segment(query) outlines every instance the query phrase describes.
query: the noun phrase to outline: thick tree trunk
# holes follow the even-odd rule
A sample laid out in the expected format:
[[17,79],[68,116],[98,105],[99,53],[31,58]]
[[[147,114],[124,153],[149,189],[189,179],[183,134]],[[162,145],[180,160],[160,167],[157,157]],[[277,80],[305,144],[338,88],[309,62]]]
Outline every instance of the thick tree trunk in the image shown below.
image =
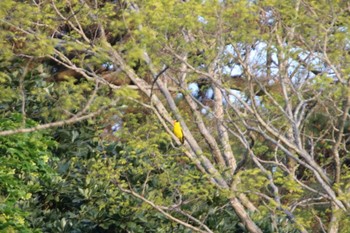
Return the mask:
[[231,198],[230,201],[232,207],[234,208],[235,212],[241,220],[248,231],[252,233],[262,233],[261,229],[253,222],[242,205],[237,198]]
[[336,204],[332,204],[332,213],[328,228],[328,233],[338,233],[339,229],[339,220],[337,216],[338,211],[339,213],[339,208]]

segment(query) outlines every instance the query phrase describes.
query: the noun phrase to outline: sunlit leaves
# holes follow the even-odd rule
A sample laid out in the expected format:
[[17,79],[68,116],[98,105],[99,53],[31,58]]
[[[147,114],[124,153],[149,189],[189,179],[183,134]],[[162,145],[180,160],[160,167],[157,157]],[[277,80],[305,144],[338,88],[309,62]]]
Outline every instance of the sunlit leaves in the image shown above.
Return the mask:
[[229,31],[229,35],[231,40],[235,42],[240,42],[244,41],[246,43],[251,43],[257,39],[259,26],[258,23],[258,17],[259,15],[257,7],[247,1],[236,1],[228,6],[224,11],[225,26]]
[[250,169],[243,172],[239,173],[239,178],[241,181],[239,185],[239,189],[241,192],[245,192],[252,193],[252,195],[256,198],[258,198],[258,196],[253,195],[259,192],[258,190],[266,188],[268,184],[268,182],[267,178],[263,175],[259,169]]
[[[283,208],[293,211],[296,222],[311,229],[319,221],[328,222],[331,212],[324,212],[330,199],[322,199],[307,211],[303,211],[303,201],[320,193],[307,190],[306,186],[325,192],[315,178],[314,165],[320,166],[319,172],[332,179],[334,172],[334,148],[339,133],[341,137],[339,149],[342,176],[339,183],[328,188],[336,191],[336,198],[344,202],[348,199],[349,163],[347,158],[349,122],[340,125],[347,96],[349,29],[347,6],[343,1],[248,1],[244,0],[224,1],[154,1],[78,1],[21,1],[7,0],[0,3],[1,32],[0,91],[2,122],[13,122],[3,130],[36,126],[35,122],[46,123],[69,119],[104,109],[97,117],[71,125],[50,130],[58,147],[44,147],[52,141],[40,132],[3,138],[0,176],[2,187],[1,201],[7,202],[0,220],[13,219],[11,224],[26,227],[26,219],[34,227],[46,231],[76,231],[185,232],[184,228],[168,220],[149,205],[132,196],[121,191],[120,187],[138,193],[159,206],[170,207],[182,201],[180,208],[219,232],[234,232],[243,229],[229,203],[229,198],[245,194],[259,211],[253,218],[264,231],[296,232],[295,226],[287,218]],[[221,84],[232,72],[242,73],[246,82],[241,85],[242,102],[233,109],[227,101],[223,105],[224,125],[230,132],[230,143],[236,159],[247,159],[236,173],[227,173],[225,178],[229,187],[232,181],[238,183],[234,189],[222,190],[214,187],[209,176],[201,173],[185,154],[186,146],[175,146],[160,119],[153,114],[155,107],[149,97],[134,89],[115,85],[107,86],[102,79],[106,73],[115,72],[115,79],[122,84],[133,85],[126,73],[120,70],[125,68],[150,85],[153,76],[166,65],[169,67],[164,78],[168,87],[178,88],[177,81],[186,76],[181,84],[196,83],[201,76],[208,76],[208,83],[199,87],[198,92],[206,92],[213,87],[224,89]],[[176,92],[172,92],[175,102],[203,152],[213,162],[210,148],[197,128],[201,115],[193,117],[192,112],[187,110],[185,98],[176,98]],[[218,122],[212,97],[207,96],[207,103],[198,95],[197,104],[211,113],[203,116],[203,122],[219,146],[221,137],[216,128]],[[30,217],[11,209],[18,200],[32,208]],[[47,173],[47,162],[60,174],[54,177]],[[315,162],[311,168],[296,163],[300,161],[307,163],[310,158]],[[166,104],[161,92],[154,88],[153,94]],[[186,221],[186,217],[171,209],[170,213]],[[71,72],[62,79],[57,78],[59,73],[67,70]],[[120,53],[121,64],[110,56]],[[23,118],[14,116],[13,112],[21,112]],[[182,89],[182,96],[191,95],[188,91]],[[339,214],[342,225],[348,223]],[[288,156],[296,156],[297,161],[291,160]],[[255,92],[264,95],[255,98]],[[28,73],[23,72],[28,63]],[[45,181],[45,174],[51,177]],[[60,158],[54,160],[52,154]]]

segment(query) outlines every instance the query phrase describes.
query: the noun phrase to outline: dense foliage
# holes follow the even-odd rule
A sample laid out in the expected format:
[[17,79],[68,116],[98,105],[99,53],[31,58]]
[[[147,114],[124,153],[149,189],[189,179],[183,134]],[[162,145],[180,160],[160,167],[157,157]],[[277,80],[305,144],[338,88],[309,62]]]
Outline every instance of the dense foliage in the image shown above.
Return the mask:
[[[348,232],[350,205],[349,113],[350,109],[349,28],[350,4],[346,1],[281,1],[267,0],[259,1],[241,0],[221,1],[187,0],[110,1],[82,0],[1,0],[0,8],[0,232],[291,232]],[[181,144],[172,132],[173,120],[179,120],[185,136],[185,144]]]

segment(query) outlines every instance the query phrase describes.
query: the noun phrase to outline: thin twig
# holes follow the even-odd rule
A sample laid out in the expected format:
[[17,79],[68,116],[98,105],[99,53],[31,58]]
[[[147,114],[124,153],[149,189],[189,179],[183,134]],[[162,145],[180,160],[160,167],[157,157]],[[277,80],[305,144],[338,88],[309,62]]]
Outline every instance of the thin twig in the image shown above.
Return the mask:
[[166,65],[159,73],[155,76],[151,86],[151,90],[150,97],[151,98],[153,94],[153,91],[154,85],[160,76],[165,72],[166,72],[166,70],[170,67]]

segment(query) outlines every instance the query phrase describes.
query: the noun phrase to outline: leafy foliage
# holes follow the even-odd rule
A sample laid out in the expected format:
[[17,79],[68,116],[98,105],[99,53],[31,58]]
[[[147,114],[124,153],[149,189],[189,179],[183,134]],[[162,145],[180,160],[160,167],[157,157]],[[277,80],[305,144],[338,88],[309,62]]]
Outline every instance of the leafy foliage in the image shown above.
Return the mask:
[[[31,228],[26,219],[31,214],[32,210],[27,208],[27,204],[35,197],[37,193],[43,190],[42,184],[54,178],[56,174],[50,164],[55,159],[50,151],[55,147],[56,143],[48,136],[40,132],[14,135],[9,137],[0,137],[0,151],[1,155],[0,160],[0,185],[1,191],[0,195],[1,201],[1,206],[0,210],[1,214],[0,230],[8,232],[14,232],[18,231],[25,232],[29,232]],[[0,121],[0,128],[3,130],[16,128],[21,126],[22,122],[22,115],[15,113],[5,119],[3,117]],[[26,127],[34,126],[38,124],[31,120],[26,121]]]
[[[348,223],[350,179],[349,140],[350,89],[349,84],[349,4],[345,1],[250,1],[246,0],[224,1],[155,1],[76,1],[38,0],[32,1],[2,0],[0,6],[0,152],[0,230],[8,232],[185,232],[200,230],[210,232],[301,232],[314,231],[345,232]],[[170,123],[175,119],[180,122],[185,133],[185,145],[175,145]]]

